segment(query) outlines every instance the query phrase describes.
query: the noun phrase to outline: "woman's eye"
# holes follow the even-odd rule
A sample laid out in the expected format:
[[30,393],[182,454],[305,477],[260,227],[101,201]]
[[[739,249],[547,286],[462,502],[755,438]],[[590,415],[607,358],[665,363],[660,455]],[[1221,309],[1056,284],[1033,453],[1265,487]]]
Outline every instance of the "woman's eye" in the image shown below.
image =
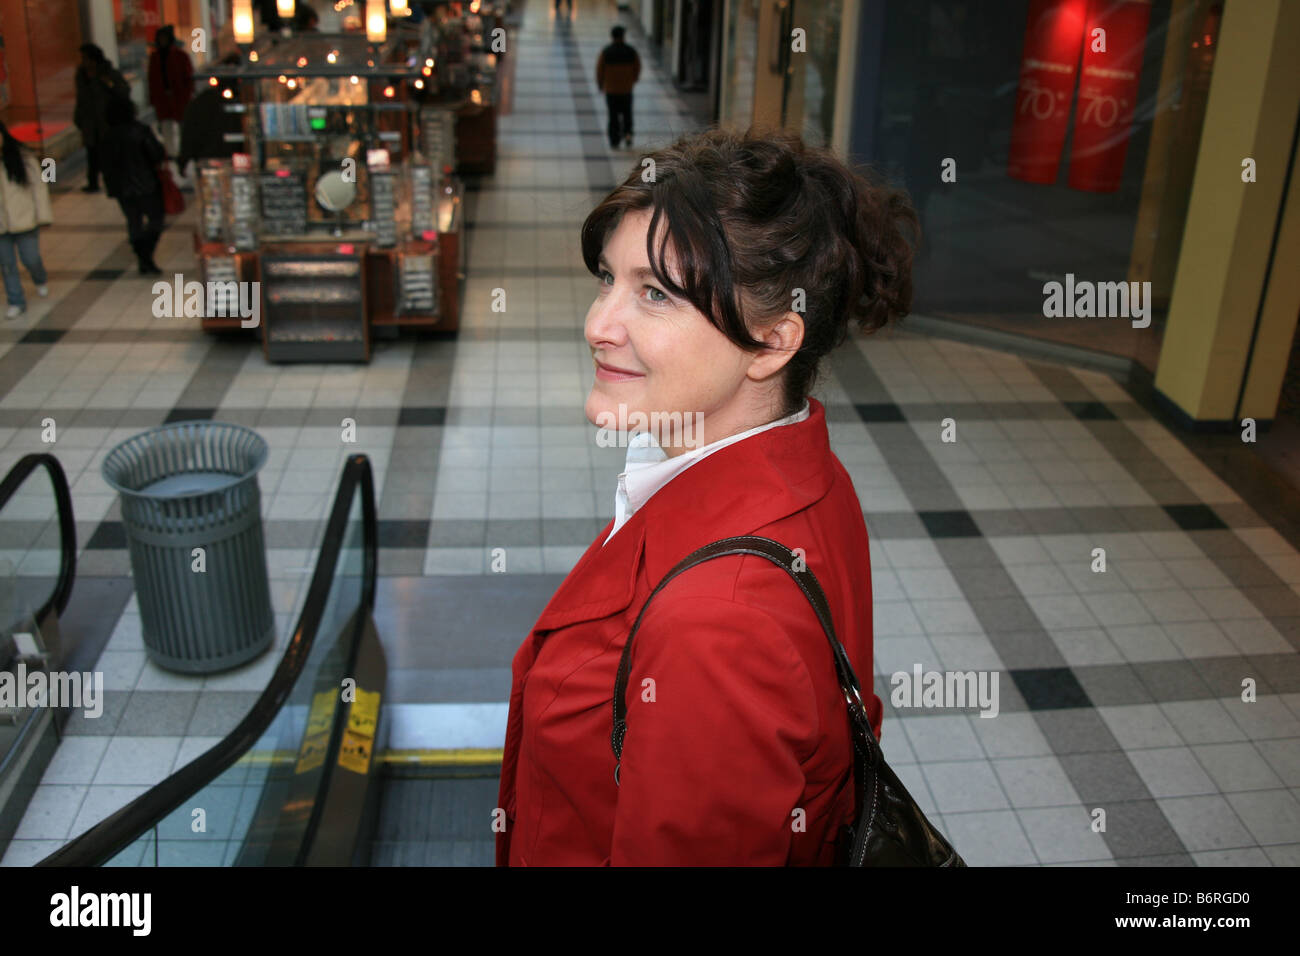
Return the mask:
[[650,301],[661,302],[669,301],[667,295],[657,288],[650,286],[645,286],[649,294]]
[[612,284],[613,280],[613,275],[606,270],[600,270],[597,274],[598,282],[603,285],[608,284]]

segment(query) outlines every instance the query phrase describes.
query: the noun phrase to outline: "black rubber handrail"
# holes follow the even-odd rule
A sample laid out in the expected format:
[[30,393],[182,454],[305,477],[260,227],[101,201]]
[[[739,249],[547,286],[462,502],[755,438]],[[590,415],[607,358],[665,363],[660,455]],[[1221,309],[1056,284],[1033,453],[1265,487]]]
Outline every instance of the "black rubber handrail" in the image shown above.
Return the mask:
[[49,474],[56,502],[60,528],[61,550],[59,577],[53,592],[34,615],[37,622],[44,620],[53,608],[61,615],[68,603],[75,577],[76,557],[76,532],[70,492],[65,472],[55,456],[48,453],[31,453],[19,460],[0,483],[0,511],[4,508],[16,491],[37,468],[44,467]]
[[221,742],[36,865],[45,867],[66,866],[90,867],[102,865],[166,817],[241,758],[261,738],[289,698],[307,660],[323,618],[347,530],[353,497],[359,487],[361,495],[364,557],[361,605],[368,613],[373,611],[377,568],[377,528],[372,470],[367,456],[357,453],[346,460],[305,604],[280,665],[250,712]]

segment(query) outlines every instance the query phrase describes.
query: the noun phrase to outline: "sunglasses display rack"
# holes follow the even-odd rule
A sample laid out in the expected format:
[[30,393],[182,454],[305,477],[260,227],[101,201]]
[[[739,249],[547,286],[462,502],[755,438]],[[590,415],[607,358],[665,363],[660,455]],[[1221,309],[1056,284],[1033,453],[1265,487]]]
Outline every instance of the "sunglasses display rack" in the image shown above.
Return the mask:
[[[212,282],[260,283],[260,327],[265,357],[272,362],[369,360],[370,342],[379,328],[390,338],[405,328],[454,332],[459,326],[459,302],[465,270],[464,192],[455,170],[463,166],[462,131],[466,115],[476,120],[472,140],[482,152],[485,116],[494,112],[494,78],[479,55],[442,58],[444,42],[465,40],[460,25],[452,23],[434,49],[406,49],[404,34],[383,48],[367,43],[364,34],[302,34],[259,45],[237,64],[220,64],[195,73],[200,83],[213,78],[237,91],[244,151],[200,164],[194,240],[201,273]],[[204,330],[241,329],[238,314],[203,317]],[[476,24],[476,36],[491,26],[487,18]],[[225,301],[218,312],[232,311]]]

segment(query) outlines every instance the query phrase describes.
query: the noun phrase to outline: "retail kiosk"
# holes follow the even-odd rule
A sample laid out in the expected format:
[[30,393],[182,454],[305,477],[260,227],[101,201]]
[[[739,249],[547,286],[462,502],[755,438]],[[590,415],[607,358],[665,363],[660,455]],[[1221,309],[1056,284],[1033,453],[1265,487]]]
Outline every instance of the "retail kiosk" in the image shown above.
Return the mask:
[[[220,89],[230,111],[242,114],[241,142],[232,158],[197,161],[199,211],[194,241],[207,296],[202,326],[207,331],[237,330],[243,321],[231,282],[260,283],[260,333],[266,358],[273,362],[368,361],[372,337],[383,329],[457,330],[465,260],[463,184],[455,172],[489,172],[495,160],[496,55],[488,50],[493,20],[443,5],[440,18],[376,44],[363,33],[328,34],[306,33],[244,47],[240,63],[200,72],[199,81]],[[456,140],[461,129],[472,129],[461,155]]]

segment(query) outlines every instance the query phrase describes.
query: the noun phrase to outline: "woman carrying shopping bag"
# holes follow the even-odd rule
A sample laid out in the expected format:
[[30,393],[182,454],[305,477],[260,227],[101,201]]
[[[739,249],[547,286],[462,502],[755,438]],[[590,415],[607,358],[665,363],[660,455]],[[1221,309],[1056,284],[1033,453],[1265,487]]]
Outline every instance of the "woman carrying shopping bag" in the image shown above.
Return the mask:
[[15,138],[1,121],[0,134],[3,169],[0,173],[0,267],[8,301],[7,318],[14,319],[25,311],[26,302],[18,266],[19,257],[30,274],[40,296],[48,296],[47,274],[41,258],[39,244],[39,226],[52,224],[52,213],[47,184],[42,179],[40,165],[34,153]]

